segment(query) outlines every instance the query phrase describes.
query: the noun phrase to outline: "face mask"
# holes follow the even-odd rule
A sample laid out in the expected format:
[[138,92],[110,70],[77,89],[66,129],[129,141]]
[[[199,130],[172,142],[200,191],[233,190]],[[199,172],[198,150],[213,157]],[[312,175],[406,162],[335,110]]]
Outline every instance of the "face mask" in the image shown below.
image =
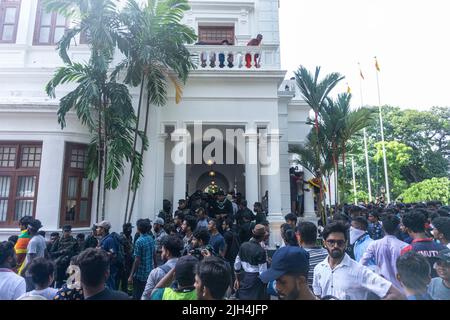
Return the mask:
[[367,232],[366,231],[357,229],[351,226],[350,229],[350,244],[353,245],[356,241],[358,239],[363,235]]

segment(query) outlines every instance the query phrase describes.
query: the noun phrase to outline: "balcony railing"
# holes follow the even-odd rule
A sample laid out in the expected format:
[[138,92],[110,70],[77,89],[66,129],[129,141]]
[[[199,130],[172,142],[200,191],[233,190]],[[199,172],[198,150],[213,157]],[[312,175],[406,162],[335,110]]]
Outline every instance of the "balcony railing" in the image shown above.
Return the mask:
[[278,61],[277,54],[276,46],[232,46],[209,45],[195,45],[189,47],[190,52],[193,54],[195,63],[197,64],[197,70],[250,70],[266,69],[276,70],[280,68]]

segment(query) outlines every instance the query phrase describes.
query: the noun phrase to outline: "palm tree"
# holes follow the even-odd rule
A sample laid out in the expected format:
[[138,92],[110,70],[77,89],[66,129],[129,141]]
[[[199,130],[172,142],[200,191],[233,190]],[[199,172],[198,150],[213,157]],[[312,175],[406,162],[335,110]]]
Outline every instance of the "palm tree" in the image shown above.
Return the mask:
[[[351,110],[350,103],[352,96],[350,93],[343,93],[338,95],[337,99],[335,101],[331,99],[327,98],[326,102],[323,107],[321,114],[321,124],[320,128],[324,131],[328,141],[330,141],[333,158],[336,187],[338,182],[339,172],[338,167],[339,157],[342,156],[343,172],[345,172],[346,155],[349,150],[350,146],[349,142],[351,138],[359,133],[363,129],[370,125],[370,123],[374,120],[375,112],[368,108],[359,108],[355,110]],[[338,188],[336,188],[336,204],[339,204],[339,199]]]
[[[321,80],[319,80],[320,71],[320,67],[316,67],[314,75],[311,74],[304,66],[300,66],[295,75],[297,84],[300,90],[302,97],[315,113],[316,149],[315,155],[316,169],[321,167],[320,147],[319,144],[320,139],[319,136],[319,115],[326,99],[329,94],[333,89],[344,77],[337,73],[331,73],[327,75]],[[318,209],[319,213],[322,217],[324,225],[326,222],[326,215],[322,207],[323,193],[323,188],[321,188],[320,196],[318,200]],[[319,170],[316,174],[318,180],[322,182],[322,174]]]
[[[98,178],[96,219],[99,220],[100,197],[102,201],[102,219],[105,219],[105,204],[106,190],[117,188],[124,169],[124,163],[130,161],[133,148],[136,118],[127,86],[117,83],[114,79],[108,80],[109,69],[116,47],[125,53],[127,47],[126,42],[120,33],[120,22],[117,8],[113,0],[46,0],[47,11],[56,11],[72,18],[73,26],[69,28],[59,43],[57,49],[65,65],[57,70],[54,76],[46,86],[46,91],[49,96],[56,98],[55,89],[60,85],[71,82],[77,84],[76,88],[60,100],[60,107],[58,111],[58,120],[62,128],[66,126],[65,116],[70,110],[74,109],[79,119],[93,135],[89,148],[88,167],[88,176],[91,181]],[[68,50],[75,37],[82,32],[88,36],[91,55],[88,63],[73,63],[68,55]]]
[[[195,31],[181,22],[183,15],[190,8],[187,0],[148,0],[145,6],[141,7],[137,0],[129,0],[120,17],[125,29],[124,36],[129,46],[126,57],[117,67],[112,76],[114,78],[119,77],[124,72],[124,83],[134,86],[140,86],[140,91],[138,107],[138,119],[135,132],[138,132],[140,118],[142,110],[144,90],[147,96],[145,104],[145,122],[143,132],[143,137],[147,135],[150,110],[150,105],[163,106],[167,103],[167,88],[170,81],[174,85],[176,93],[176,103],[180,102],[182,91],[182,85],[186,82],[189,72],[195,67],[190,53],[184,44],[192,44],[196,39]],[[140,171],[134,171],[134,164],[130,173],[124,222],[130,222],[134,206],[136,194],[140,179]],[[133,163],[137,160],[136,155],[144,155],[143,142],[140,152],[134,151],[132,158]],[[137,137],[135,135],[134,150],[136,150]],[[130,208],[129,209],[130,195],[133,190]]]

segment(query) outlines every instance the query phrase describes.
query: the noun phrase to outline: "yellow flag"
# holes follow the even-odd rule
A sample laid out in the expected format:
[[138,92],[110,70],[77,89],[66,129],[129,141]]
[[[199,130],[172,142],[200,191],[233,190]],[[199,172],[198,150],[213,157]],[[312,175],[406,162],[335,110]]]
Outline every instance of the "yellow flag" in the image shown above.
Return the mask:
[[375,66],[377,71],[380,72],[380,68],[376,57],[375,58]]
[[347,93],[350,94],[351,93],[351,89],[349,85],[348,84],[347,82]]

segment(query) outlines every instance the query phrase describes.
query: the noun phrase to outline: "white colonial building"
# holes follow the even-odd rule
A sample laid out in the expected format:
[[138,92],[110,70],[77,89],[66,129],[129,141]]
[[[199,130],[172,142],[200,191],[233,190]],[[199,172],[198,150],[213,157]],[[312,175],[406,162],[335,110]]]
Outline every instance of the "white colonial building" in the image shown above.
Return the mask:
[[[169,103],[163,108],[152,107],[149,117],[149,151],[145,154],[144,178],[137,195],[133,220],[144,217],[154,218],[162,207],[163,199],[168,199],[176,206],[178,200],[198,189],[204,190],[211,182],[210,170],[215,171],[215,183],[224,189],[241,192],[251,206],[255,201],[260,201],[267,190],[269,195],[269,219],[274,229],[272,243],[279,242],[279,224],[284,221],[283,216],[290,211],[289,168],[293,162],[288,150],[289,145],[301,144],[309,129],[305,122],[310,110],[299,96],[292,81],[284,81],[285,71],[281,70],[278,13],[279,0],[193,0],[184,21],[198,32],[202,45],[192,45],[189,50],[198,55],[198,69],[192,72],[185,87],[181,103],[176,105],[174,89],[169,91]],[[89,134],[78,121],[75,114],[69,114],[66,128],[62,131],[57,121],[58,100],[47,98],[44,87],[62,61],[55,51],[55,44],[63,34],[67,22],[64,17],[42,11],[38,0],[0,0],[0,234],[2,238],[17,233],[17,220],[23,215],[33,215],[41,221],[46,231],[60,230],[63,224],[73,224],[75,232],[85,232],[95,221],[96,187],[85,178],[86,145],[90,140]],[[244,144],[242,148],[224,143],[223,165],[216,150],[212,167],[202,158],[199,163],[190,150],[194,150],[197,143],[204,152],[208,146],[208,137],[220,133],[225,137],[227,131],[242,132]],[[118,189],[107,194],[106,216],[117,232],[123,223],[128,179],[126,173]],[[78,41],[69,51],[74,61],[88,60],[89,54],[87,46]],[[276,165],[276,169],[265,175],[267,162],[255,161],[261,152],[272,149],[277,151],[269,152],[271,166]],[[306,196],[305,207],[306,217],[315,218],[311,191]],[[172,162],[174,146],[184,149],[183,161]],[[260,46],[246,46],[247,42],[258,34],[264,35]],[[59,98],[70,91],[68,87],[56,90]],[[226,164],[225,158],[244,160],[237,163]],[[229,46],[219,45],[223,39],[228,39]],[[261,147],[261,140],[267,141],[266,147]],[[138,92],[132,91],[135,101]]]

